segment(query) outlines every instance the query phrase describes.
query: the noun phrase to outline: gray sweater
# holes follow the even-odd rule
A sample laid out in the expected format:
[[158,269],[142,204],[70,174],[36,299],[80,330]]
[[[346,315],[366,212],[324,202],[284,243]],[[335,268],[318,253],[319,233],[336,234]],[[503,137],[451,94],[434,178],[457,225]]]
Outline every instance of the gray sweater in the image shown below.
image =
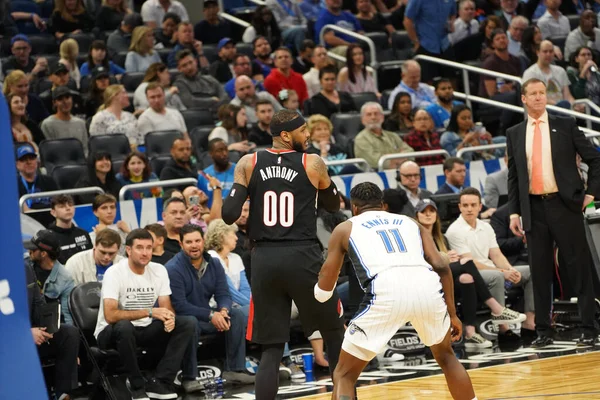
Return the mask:
[[205,75],[199,73],[190,79],[184,75],[179,75],[173,84],[179,89],[179,95],[184,105],[188,108],[209,108],[213,107],[220,102],[228,102],[230,99],[223,87],[214,77]]
[[46,139],[55,139],[74,138],[79,140],[82,144],[84,152],[87,158],[88,150],[88,136],[85,121],[77,117],[73,117],[68,121],[64,121],[57,118],[56,115],[51,115],[42,122],[41,129]]

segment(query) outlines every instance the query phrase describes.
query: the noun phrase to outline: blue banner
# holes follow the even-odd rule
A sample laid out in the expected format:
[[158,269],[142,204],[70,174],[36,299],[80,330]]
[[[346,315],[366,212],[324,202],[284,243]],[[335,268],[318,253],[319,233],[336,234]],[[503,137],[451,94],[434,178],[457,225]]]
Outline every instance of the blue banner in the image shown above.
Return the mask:
[[0,266],[0,399],[40,399],[47,398],[45,385],[36,348],[32,337],[27,299],[23,253],[18,203],[17,175],[9,114],[5,97],[0,93],[0,180],[3,190],[0,200],[0,224],[2,231],[0,242],[0,253],[3,257]]

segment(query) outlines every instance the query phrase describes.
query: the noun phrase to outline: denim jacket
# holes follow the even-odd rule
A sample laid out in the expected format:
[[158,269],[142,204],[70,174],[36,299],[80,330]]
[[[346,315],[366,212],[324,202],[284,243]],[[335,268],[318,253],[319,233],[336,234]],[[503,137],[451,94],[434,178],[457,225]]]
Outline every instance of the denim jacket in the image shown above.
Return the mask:
[[72,318],[69,305],[69,296],[74,287],[74,281],[71,275],[63,265],[56,260],[55,263],[49,276],[44,284],[42,292],[48,298],[58,300],[60,301],[61,311],[66,324],[73,324]]

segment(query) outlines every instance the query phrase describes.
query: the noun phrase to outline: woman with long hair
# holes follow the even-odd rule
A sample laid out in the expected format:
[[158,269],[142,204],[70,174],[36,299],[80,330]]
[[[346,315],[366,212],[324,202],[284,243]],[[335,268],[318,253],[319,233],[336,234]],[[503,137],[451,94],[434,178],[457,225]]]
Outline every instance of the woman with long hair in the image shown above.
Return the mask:
[[500,18],[494,15],[490,15],[481,23],[479,31],[483,36],[483,40],[480,59],[483,60],[488,56],[494,53],[491,37],[494,30],[502,27],[502,24]]
[[92,119],[89,131],[90,135],[124,134],[128,137],[132,150],[136,150],[138,145],[142,145],[144,141],[142,136],[139,131],[137,124],[137,119],[130,113],[123,110],[130,105],[127,93],[123,85],[111,85],[104,91],[104,103],[100,107],[98,112]]
[[269,7],[265,5],[261,5],[256,8],[250,25],[244,32],[242,39],[244,43],[253,43],[254,39],[259,36],[262,36],[267,39],[272,49],[280,48],[282,35],[281,31]]
[[113,31],[119,28],[124,17],[128,14],[132,12],[132,10],[128,8],[124,0],[102,0],[102,5],[96,16],[96,26],[102,31]]
[[80,87],[81,75],[77,61],[77,57],[79,53],[79,47],[77,42],[73,38],[69,38],[61,42],[59,52],[61,57],[59,62],[65,65],[69,71],[70,78],[74,80],[78,90]]
[[138,26],[133,31],[130,47],[126,57],[125,68],[127,72],[142,72],[147,70],[152,63],[160,63],[161,59],[157,52],[153,51],[154,41],[154,34],[152,29],[146,26]]
[[413,127],[412,100],[409,93],[405,92],[399,92],[394,99],[393,106],[390,114],[386,117],[382,127],[386,130],[403,134],[408,133]]
[[319,72],[319,80],[321,84],[321,91],[315,95],[310,100],[310,113],[323,115],[329,119],[333,113],[343,113],[357,111],[355,103],[349,93],[336,90],[336,69],[332,66],[322,68]]
[[30,143],[36,150],[39,155],[38,147],[39,143],[44,139],[43,133],[37,124],[34,123],[26,117],[26,105],[22,98],[19,94],[11,93],[5,98],[9,107],[11,127],[14,143],[25,142]]
[[492,347],[492,343],[476,332],[476,320],[477,300],[483,301],[490,309],[493,315],[503,317],[502,323],[513,323],[525,321],[525,315],[502,306],[493,298],[484,280],[473,261],[469,259],[461,259],[456,251],[449,249],[448,243],[441,230],[441,222],[435,202],[429,198],[419,202],[416,207],[416,219],[425,229],[431,233],[437,248],[440,252],[448,257],[456,288],[460,290],[461,296],[462,318],[464,326],[465,347],[478,349]]
[[[121,185],[117,180],[113,171],[112,164],[112,158],[109,152],[99,151],[88,156],[87,174],[81,176],[74,187],[79,188],[97,186],[103,189],[105,193],[110,194],[118,198]],[[92,203],[96,195],[95,193],[77,195],[77,200],[78,204],[87,204]]]
[[[415,112],[414,119],[414,126],[410,133],[404,137],[404,140],[415,152],[431,150],[438,150],[442,149],[440,142],[439,134],[434,129],[434,123],[429,113],[425,109],[420,109]],[[443,155],[418,157],[417,161],[420,166],[428,165],[442,164],[444,160]]]
[[105,70],[104,67],[98,67],[92,77],[90,82],[89,89],[84,102],[84,107],[87,119],[93,117],[97,112],[99,108],[104,102],[104,93],[110,84],[110,80],[108,70]]
[[94,40],[91,45],[88,54],[88,59],[81,67],[81,72],[82,76],[87,76],[91,74],[94,68],[102,66],[108,71],[110,75],[122,75],[127,71],[113,62],[109,59],[105,42],[101,40]]
[[54,11],[51,18],[48,31],[54,34],[56,38],[60,40],[66,35],[71,33],[75,34],[85,32],[91,32],[95,25],[95,21],[86,11],[82,0],[55,0],[55,4]]
[[[135,151],[129,154],[124,161],[119,172],[116,176],[117,181],[123,186],[132,184],[159,181],[158,176],[153,172],[148,159],[145,154]],[[162,196],[162,190],[159,186],[154,188],[139,190],[132,190],[128,191],[125,197],[125,200],[134,200]]]
[[541,31],[537,25],[532,25],[525,28],[525,29],[522,35],[521,44],[521,48],[519,56],[519,60],[521,61],[522,69],[524,71],[532,65],[537,63],[537,52],[542,41],[542,35]]
[[591,48],[586,46],[581,46],[574,51],[570,56],[569,65],[567,69],[567,74],[570,81],[570,91],[575,99],[589,98],[588,88],[590,81],[592,67],[598,68],[593,58],[593,53]]
[[379,97],[381,96],[375,84],[374,77],[374,69],[365,64],[364,53],[362,48],[359,44],[353,43],[348,46],[346,54],[346,66],[341,69],[338,76],[338,86],[339,90],[351,93],[374,92]]
[[50,115],[43,102],[38,96],[30,91],[30,81],[27,75],[22,70],[13,70],[6,76],[4,81],[3,92],[5,96],[12,93],[20,96],[26,107],[26,112],[29,119],[33,120],[34,123],[40,123]]
[[161,62],[157,62],[150,65],[147,70],[142,83],[137,88],[134,94],[134,106],[136,110],[144,110],[149,107],[149,104],[146,95],[146,89],[149,83],[158,82],[164,88],[165,96],[166,106],[172,108],[182,111],[187,109],[181,100],[178,94],[179,90],[176,86],[171,85],[171,76],[165,64]]
[[247,141],[247,117],[245,108],[230,104],[226,104],[219,107],[217,114],[219,121],[220,121],[210,134],[208,138],[209,141],[216,138],[222,139],[227,144],[230,151],[237,151],[243,154],[248,153],[253,146]]

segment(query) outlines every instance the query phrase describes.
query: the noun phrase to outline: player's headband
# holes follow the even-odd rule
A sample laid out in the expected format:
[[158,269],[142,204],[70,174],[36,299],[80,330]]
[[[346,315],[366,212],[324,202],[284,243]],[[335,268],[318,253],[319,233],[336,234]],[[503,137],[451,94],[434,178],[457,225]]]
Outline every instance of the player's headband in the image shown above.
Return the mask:
[[298,117],[286,122],[280,123],[275,123],[271,122],[270,127],[272,137],[280,136],[282,131],[291,132],[299,128],[306,123],[305,119],[298,113]]

